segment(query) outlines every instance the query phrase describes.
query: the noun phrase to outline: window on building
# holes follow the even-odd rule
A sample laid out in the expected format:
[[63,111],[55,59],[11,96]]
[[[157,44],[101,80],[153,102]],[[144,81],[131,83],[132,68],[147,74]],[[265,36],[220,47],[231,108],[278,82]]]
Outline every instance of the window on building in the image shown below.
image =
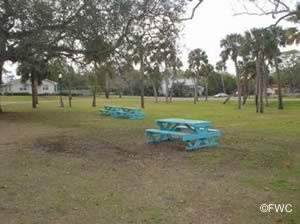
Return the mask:
[[43,90],[49,90],[49,89],[48,85],[44,85],[43,88]]
[[27,91],[27,89],[26,85],[24,85],[18,89],[21,91]]

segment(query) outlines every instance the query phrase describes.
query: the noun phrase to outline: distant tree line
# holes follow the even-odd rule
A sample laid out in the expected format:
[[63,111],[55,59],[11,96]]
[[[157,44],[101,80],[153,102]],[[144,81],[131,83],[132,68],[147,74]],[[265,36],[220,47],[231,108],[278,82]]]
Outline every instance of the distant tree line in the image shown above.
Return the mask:
[[[49,76],[49,64],[53,60],[67,58],[79,64],[85,69],[90,71],[90,78],[94,84],[94,96],[96,96],[98,77],[97,72],[105,70],[108,74],[110,69],[115,69],[122,73],[125,67],[139,61],[140,69],[141,106],[143,107],[143,82],[146,63],[145,59],[149,57],[150,47],[161,46],[168,38],[169,42],[178,32],[178,26],[182,21],[193,18],[195,11],[204,0],[194,1],[184,0],[164,1],[156,0],[152,1],[144,0],[63,0],[43,1],[27,0],[1,0],[0,5],[0,85],[2,81],[2,74],[4,63],[8,61],[19,63],[18,74],[22,76],[23,80],[30,80],[32,84],[32,105],[35,109],[37,102],[37,84],[44,78]],[[193,4],[192,15],[187,18],[183,17],[190,4]],[[159,36],[160,32],[166,35]]]
[[[276,23],[267,28],[255,28],[243,34],[228,34],[221,42],[222,51],[220,55],[220,60],[215,66],[210,62],[205,51],[199,48],[193,49],[188,56],[188,69],[183,70],[183,64],[180,58],[178,39],[184,21],[188,20],[193,18],[198,7],[202,4],[204,0],[178,0],[166,1],[156,0],[152,1],[144,0],[61,0],[45,1],[23,0],[2,0],[0,4],[0,84],[2,80],[2,72],[5,61],[18,62],[18,73],[23,81],[30,80],[32,84],[32,107],[36,108],[38,102],[37,87],[43,79],[48,78],[61,83],[61,88],[68,92],[69,105],[72,106],[72,89],[81,88],[89,88],[93,96],[92,107],[96,106],[96,99],[100,92],[104,92],[106,99],[113,92],[119,95],[140,95],[141,108],[145,108],[144,95],[153,95],[157,103],[162,83],[165,85],[165,103],[171,103],[173,96],[193,95],[195,104],[199,102],[200,86],[204,86],[204,94],[206,102],[209,95],[222,92],[230,95],[224,103],[237,94],[239,110],[246,104],[249,94],[255,94],[256,112],[264,113],[264,107],[268,105],[268,97],[267,90],[273,79],[278,85],[278,109],[283,109],[282,92],[282,86],[288,86],[294,90],[298,88],[297,79],[298,57],[289,57],[279,49],[286,46],[300,43],[300,37],[298,27],[284,29],[277,25],[283,20],[287,20],[294,24],[299,24],[300,18],[300,5],[290,7],[280,0],[268,1],[268,9],[262,9],[260,0],[246,1],[255,4],[259,13],[246,12],[240,14],[259,15],[271,15],[277,18]],[[182,78],[193,80],[193,90],[188,90],[185,86],[175,81]],[[230,60],[234,63],[235,71],[235,77],[228,75],[226,63]],[[191,13],[186,17],[188,7],[192,7]],[[59,74],[63,75],[59,81]]]

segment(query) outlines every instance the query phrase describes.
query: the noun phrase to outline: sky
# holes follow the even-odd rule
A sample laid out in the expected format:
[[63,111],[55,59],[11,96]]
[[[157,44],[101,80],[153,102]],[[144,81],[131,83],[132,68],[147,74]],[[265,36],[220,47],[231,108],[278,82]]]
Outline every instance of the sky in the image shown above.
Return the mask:
[[[275,20],[270,16],[252,16],[246,15],[234,16],[234,14],[244,11],[243,4],[242,5],[243,0],[204,0],[204,2],[199,6],[193,19],[188,21],[184,22],[184,28],[181,34],[180,43],[181,58],[184,64],[184,68],[188,68],[187,61],[188,52],[196,48],[200,48],[206,51],[211,64],[215,65],[216,62],[220,60],[220,52],[222,51],[220,47],[220,40],[224,38],[227,34],[236,33],[242,33],[255,27],[266,27],[274,24]],[[5,68],[15,74],[16,69],[16,65],[12,65],[8,63]],[[234,67],[231,61],[228,61],[227,68],[228,66],[228,72],[234,74]],[[294,6],[297,1],[300,2],[299,0],[284,0]],[[257,9],[252,8],[249,6],[248,10],[252,11]],[[298,48],[300,51],[300,46],[294,46],[291,48]],[[289,24],[284,22],[280,25],[287,25]]]
[[[218,61],[220,60],[220,52],[222,51],[220,47],[220,40],[224,38],[227,34],[236,33],[242,33],[255,27],[266,27],[275,23],[275,20],[270,16],[252,16],[246,15],[234,16],[235,13],[239,13],[244,11],[243,5],[241,0],[204,0],[203,4],[197,9],[195,16],[192,20],[185,22],[185,25],[180,42],[182,54],[182,58],[185,69],[187,66],[187,56],[190,51],[196,48],[200,48],[206,52],[209,58],[210,63],[214,65]],[[228,65],[228,70],[230,73],[234,73],[234,69],[233,65],[229,60]],[[297,0],[286,0],[286,2],[290,2],[291,5],[296,5]],[[249,5],[248,10],[256,10]],[[291,25],[287,23],[283,23],[280,25]],[[300,46],[297,47],[300,51]]]

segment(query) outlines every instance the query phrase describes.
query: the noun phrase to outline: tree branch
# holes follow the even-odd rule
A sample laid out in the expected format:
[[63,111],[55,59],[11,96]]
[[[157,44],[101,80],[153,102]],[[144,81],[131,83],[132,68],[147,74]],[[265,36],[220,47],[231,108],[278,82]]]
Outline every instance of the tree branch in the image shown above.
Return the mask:
[[178,21],[183,21],[192,20],[194,18],[195,14],[196,11],[198,7],[202,4],[204,0],[199,0],[198,2],[194,7],[192,11],[192,13],[190,17],[181,19]]

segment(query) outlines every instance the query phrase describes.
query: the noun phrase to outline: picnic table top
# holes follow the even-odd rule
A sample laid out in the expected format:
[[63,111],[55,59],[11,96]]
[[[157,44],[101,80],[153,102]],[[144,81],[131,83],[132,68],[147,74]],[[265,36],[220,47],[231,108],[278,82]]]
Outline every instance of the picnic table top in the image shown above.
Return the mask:
[[180,124],[178,125],[182,124],[194,126],[208,126],[212,123],[210,121],[196,120],[186,119],[172,118],[169,118],[165,119],[160,119],[156,120],[157,125],[158,124],[163,123]]
[[106,108],[118,108],[122,109],[137,110],[142,110],[140,108],[128,107],[122,106],[108,105],[103,106]]

